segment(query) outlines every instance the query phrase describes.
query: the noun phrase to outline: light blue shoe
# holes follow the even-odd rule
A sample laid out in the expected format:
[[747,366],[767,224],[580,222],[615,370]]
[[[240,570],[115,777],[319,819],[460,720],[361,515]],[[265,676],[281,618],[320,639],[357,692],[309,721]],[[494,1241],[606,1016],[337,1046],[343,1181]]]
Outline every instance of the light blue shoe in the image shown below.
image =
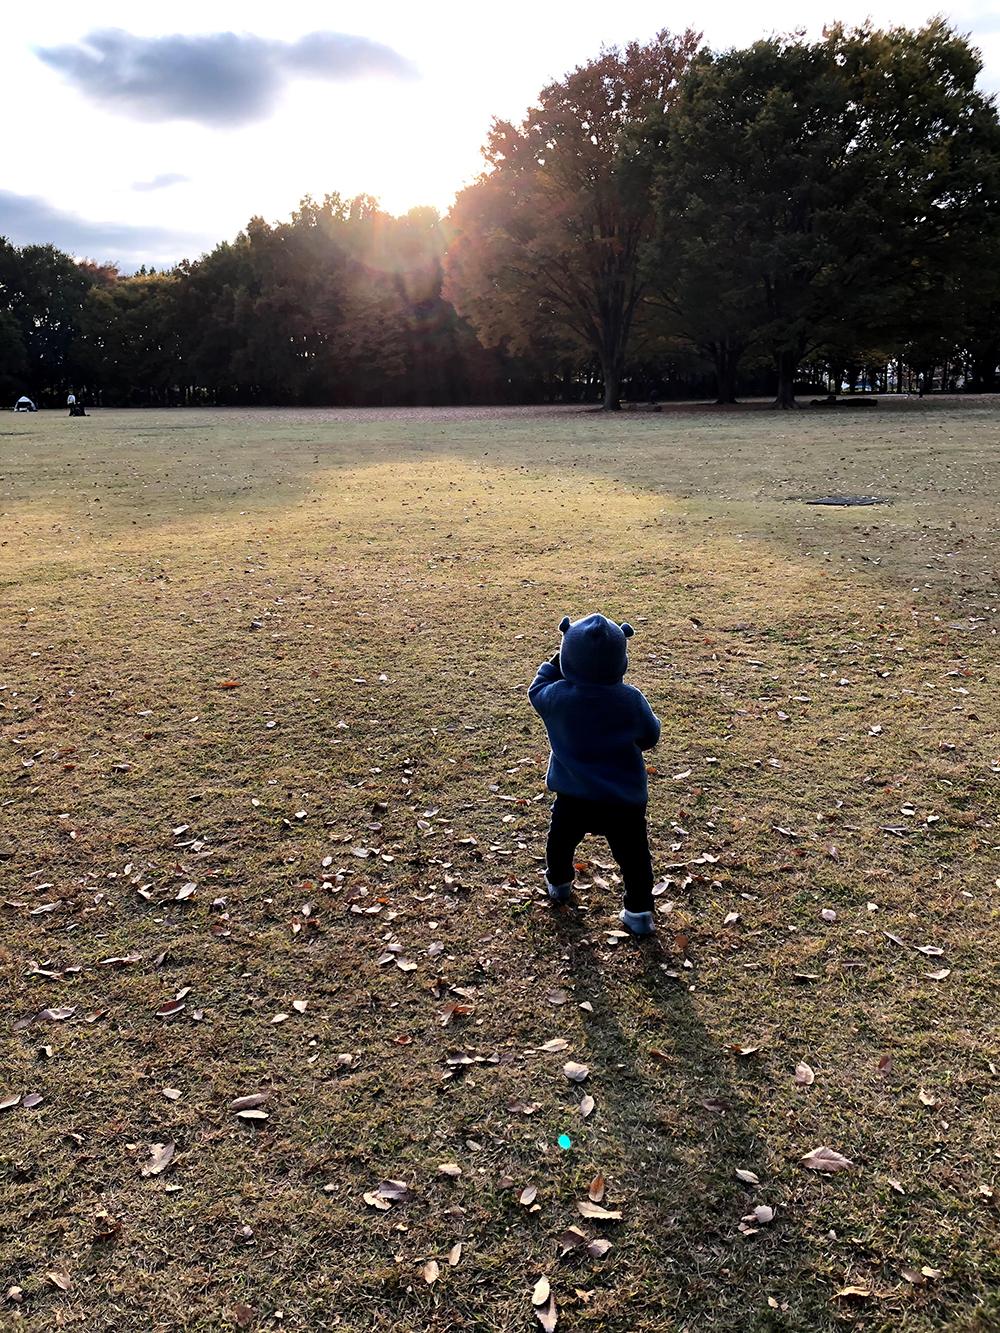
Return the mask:
[[637,936],[646,936],[654,934],[656,930],[655,920],[652,911],[640,912],[633,912],[623,909],[620,913],[620,921],[631,934]]
[[552,902],[558,904],[564,904],[569,901],[573,887],[572,881],[559,885],[552,884],[546,875],[545,883],[548,895]]

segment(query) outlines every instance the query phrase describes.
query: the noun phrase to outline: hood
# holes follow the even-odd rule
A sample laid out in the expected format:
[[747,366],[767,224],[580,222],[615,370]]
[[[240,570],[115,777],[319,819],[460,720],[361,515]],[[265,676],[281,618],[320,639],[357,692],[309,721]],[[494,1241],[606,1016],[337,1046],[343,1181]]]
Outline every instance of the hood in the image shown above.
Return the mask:
[[560,651],[560,669],[564,678],[572,683],[587,684],[615,684],[621,680],[628,666],[626,640],[634,634],[633,628],[627,622],[620,625],[597,613],[572,622],[565,616],[559,627],[563,635]]

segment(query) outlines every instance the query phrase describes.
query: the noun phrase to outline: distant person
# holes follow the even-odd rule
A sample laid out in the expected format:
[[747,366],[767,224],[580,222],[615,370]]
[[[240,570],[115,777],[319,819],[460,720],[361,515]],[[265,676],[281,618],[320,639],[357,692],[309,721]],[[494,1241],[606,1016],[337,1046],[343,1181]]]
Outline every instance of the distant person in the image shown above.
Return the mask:
[[555,793],[546,850],[546,880],[548,895],[556,904],[568,901],[573,887],[575,850],[586,833],[604,836],[623,874],[624,904],[619,920],[636,936],[654,933],[653,876],[646,821],[648,784],[643,752],[657,745],[661,725],[642,692],[622,680],[629,663],[625,645],[634,632],[629,624],[618,625],[598,613],[571,623],[566,616],[559,627],[563,635],[560,651],[540,666],[527,696],[543,721],[552,747],[546,783]]
[[76,415],[76,410],[77,400],[74,393],[71,389],[67,396],[66,402],[69,410],[69,416],[72,417]]

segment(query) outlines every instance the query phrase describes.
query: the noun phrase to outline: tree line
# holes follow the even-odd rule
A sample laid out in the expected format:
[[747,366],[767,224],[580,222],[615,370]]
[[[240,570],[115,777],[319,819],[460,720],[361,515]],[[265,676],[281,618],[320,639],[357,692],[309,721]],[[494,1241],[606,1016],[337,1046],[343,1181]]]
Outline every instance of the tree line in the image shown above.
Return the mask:
[[236,239],[168,272],[121,275],[112,266],[77,262],[50,246],[15,247],[0,239],[0,387],[52,398],[74,384],[104,403],[406,404],[590,399],[614,410],[625,397],[713,395],[722,403],[748,392],[772,392],[778,406],[791,406],[802,387],[997,389],[1000,376],[1000,124],[994,99],[977,91],[980,54],[943,19],[918,29],[830,26],[818,40],[781,36],[714,53],[691,31],[610,49],[544,89],[520,123],[494,121],[485,148],[487,167],[443,219],[427,208],[391,218],[371,198],[305,200],[289,221],[271,225],[256,217]]

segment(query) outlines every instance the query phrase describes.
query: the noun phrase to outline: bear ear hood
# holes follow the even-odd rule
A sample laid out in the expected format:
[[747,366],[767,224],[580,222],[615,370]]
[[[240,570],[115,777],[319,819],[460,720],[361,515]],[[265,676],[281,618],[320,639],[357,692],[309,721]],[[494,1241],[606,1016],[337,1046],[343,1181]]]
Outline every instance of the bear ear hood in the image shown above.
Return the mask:
[[626,622],[619,625],[600,614],[596,613],[573,622],[565,615],[559,626],[563,636],[560,652],[560,669],[565,679],[572,683],[589,684],[614,684],[620,682],[628,666],[626,642],[634,633],[633,627]]

